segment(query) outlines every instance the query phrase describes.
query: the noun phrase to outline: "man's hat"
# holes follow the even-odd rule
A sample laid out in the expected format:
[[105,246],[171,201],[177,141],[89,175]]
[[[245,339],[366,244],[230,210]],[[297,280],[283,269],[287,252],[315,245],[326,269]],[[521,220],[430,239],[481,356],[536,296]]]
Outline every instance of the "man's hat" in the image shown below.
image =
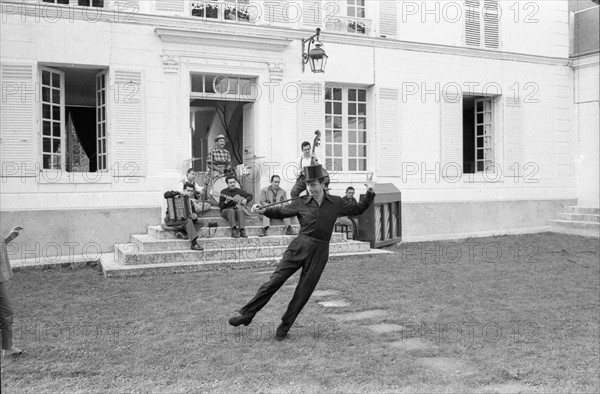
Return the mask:
[[320,178],[324,178],[326,175],[324,174],[322,165],[314,165],[312,166],[306,166],[303,168],[305,176],[305,182],[311,182]]
[[227,138],[224,136],[226,135],[220,134],[216,136],[214,140],[216,142],[220,139],[225,139],[223,140],[227,141]]

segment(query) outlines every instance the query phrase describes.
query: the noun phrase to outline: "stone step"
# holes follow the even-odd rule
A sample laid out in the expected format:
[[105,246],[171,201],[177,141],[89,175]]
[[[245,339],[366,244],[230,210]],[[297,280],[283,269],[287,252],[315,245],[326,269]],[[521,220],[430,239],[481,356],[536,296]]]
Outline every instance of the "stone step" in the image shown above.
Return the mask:
[[[202,223],[203,227],[209,226],[208,223],[214,222],[218,224],[218,226],[224,227],[228,227],[228,221],[221,217],[212,217],[202,216],[198,218],[197,223]],[[258,226],[262,225],[262,218],[253,215],[251,216],[246,216],[245,221],[245,226]]]
[[589,214],[598,215],[600,214],[600,208],[592,207],[570,206],[564,206],[562,210],[566,213]]
[[[200,260],[169,263],[159,263],[139,265],[126,265],[120,264],[116,261],[114,253],[107,253],[102,255],[100,263],[104,274],[106,278],[146,275],[160,275],[178,273],[220,270],[257,268],[270,266],[274,266],[279,261],[281,256],[243,261],[198,261]],[[342,262],[352,257],[369,257],[393,253],[388,251],[377,249],[372,249],[362,252],[342,252],[330,254],[329,263],[334,262]]]
[[[132,243],[115,245],[116,262],[120,264],[131,265],[183,262],[188,261],[209,262],[214,261],[219,262],[238,262],[251,261],[263,259],[272,260],[278,260],[286,249],[288,245],[273,245],[253,246],[240,244],[235,247],[225,247],[217,243],[209,244],[203,251],[183,250],[178,250],[151,252],[142,252],[136,244]],[[339,243],[330,243],[330,253],[345,253],[364,252],[370,250],[370,244],[366,242],[354,241],[346,241]]]
[[568,213],[558,213],[556,217],[560,220],[572,221],[593,222],[600,222],[600,215],[594,214],[590,214]]
[[596,230],[600,229],[600,223],[596,222],[582,221],[558,220],[549,220],[550,226],[555,226],[575,229]]
[[[177,239],[176,232],[163,230],[161,226],[148,226],[148,235],[157,239]],[[209,239],[218,238],[231,237],[231,230],[227,225],[209,229],[212,237]],[[287,227],[279,224],[279,226],[270,226],[268,230],[267,236],[278,236],[285,235]],[[258,236],[261,226],[262,225],[255,225],[253,226],[246,226],[246,232],[248,236]],[[205,226],[199,229],[200,235],[203,238],[208,238],[209,227]],[[297,234],[299,230],[299,225],[292,225],[292,227]]]
[[[268,247],[275,245],[288,245],[296,236],[276,235],[268,235],[265,237],[251,236],[248,238],[232,238],[228,236],[209,238],[199,238],[198,241],[201,246],[206,249],[214,249],[218,247],[229,248]],[[143,235],[132,235],[132,242],[140,252],[176,251],[175,250],[185,251],[189,250],[191,245],[189,240],[185,239],[178,239],[166,238],[160,239],[147,234]],[[338,233],[334,233],[330,242],[337,243],[346,241],[346,234]]]

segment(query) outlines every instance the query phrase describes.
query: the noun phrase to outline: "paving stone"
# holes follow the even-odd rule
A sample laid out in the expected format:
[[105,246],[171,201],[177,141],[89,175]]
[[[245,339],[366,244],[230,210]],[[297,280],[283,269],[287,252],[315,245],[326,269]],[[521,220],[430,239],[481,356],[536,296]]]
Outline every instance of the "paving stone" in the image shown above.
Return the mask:
[[470,363],[466,361],[458,359],[442,357],[425,357],[423,358],[419,358],[417,359],[420,363],[428,368],[435,370],[439,372],[448,374],[457,375],[463,376],[470,375],[477,373],[476,368]]
[[340,314],[328,315],[328,317],[332,318],[338,321],[351,321],[368,319],[376,317],[385,316],[389,313],[384,310],[367,310],[365,311],[357,312],[344,314]]
[[368,328],[378,333],[386,333],[391,332],[402,331],[405,329],[403,326],[395,324],[391,324],[383,323],[384,324],[369,325]]
[[407,338],[402,340],[390,343],[390,346],[397,348],[403,349],[408,351],[419,350],[425,350],[437,348],[432,342],[428,341],[424,341],[420,338]]
[[531,387],[523,384],[515,383],[508,383],[506,384],[500,384],[491,386],[483,387],[484,393],[507,394],[514,394],[531,392]]
[[331,296],[336,295],[340,292],[336,290],[317,290],[313,292],[312,297],[318,298]]
[[334,300],[330,301],[323,301],[319,302],[319,304],[325,307],[346,307],[351,305],[350,302],[349,302],[345,300]]

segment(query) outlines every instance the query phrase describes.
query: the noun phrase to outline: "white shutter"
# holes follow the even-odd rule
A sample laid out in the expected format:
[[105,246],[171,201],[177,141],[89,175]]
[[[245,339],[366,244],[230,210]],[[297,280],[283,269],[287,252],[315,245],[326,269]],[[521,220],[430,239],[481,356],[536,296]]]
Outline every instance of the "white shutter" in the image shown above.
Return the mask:
[[[441,125],[441,163],[442,175],[454,178],[461,175],[463,171],[463,139],[462,96],[451,97],[452,100],[443,99],[441,102],[440,127]],[[458,169],[460,169],[460,174],[457,173]]]
[[323,20],[323,5],[321,0],[303,0],[302,18],[302,22],[304,27],[321,27]]
[[484,37],[485,47],[495,49],[499,47],[499,26],[500,12],[498,2],[498,0],[484,0],[483,17],[484,33]]
[[380,35],[388,37],[397,36],[397,25],[398,15],[397,6],[398,4],[396,0],[381,0],[379,4],[379,31]]
[[[301,90],[301,95],[298,107],[298,127],[297,146],[299,152],[301,142],[306,141],[310,142],[312,146],[316,130],[324,131],[325,114],[324,95],[324,87],[322,83],[318,82],[303,82],[300,84]],[[321,163],[325,165],[325,160],[322,145],[315,152]]]
[[397,89],[383,88],[379,89],[378,113],[377,117],[378,121],[377,150],[378,174],[384,176],[401,176],[401,171],[400,165],[401,161],[401,142],[399,126],[399,101]]
[[504,164],[503,173],[507,176],[523,176],[522,170],[524,165],[524,142],[522,114],[521,102],[517,100],[505,98],[504,113],[504,117],[503,121],[504,125],[503,141],[504,149]]
[[0,107],[0,146],[0,159],[3,176],[23,176],[27,174],[36,175],[31,171],[23,170],[34,170],[34,106],[39,98],[39,91],[34,83],[34,70],[32,64],[1,63],[0,68],[0,78],[2,86],[2,101]]
[[466,45],[473,46],[481,46],[480,14],[480,0],[465,0],[465,39]]
[[155,0],[155,5],[157,13],[172,15],[183,15],[185,12],[185,5],[184,0]]
[[112,163],[110,168],[115,176],[128,177],[145,176],[146,161],[145,154],[146,150],[145,137],[145,87],[143,83],[143,73],[139,71],[115,70],[111,85],[112,97],[110,102],[113,107],[112,126],[111,130],[112,150],[107,153]]

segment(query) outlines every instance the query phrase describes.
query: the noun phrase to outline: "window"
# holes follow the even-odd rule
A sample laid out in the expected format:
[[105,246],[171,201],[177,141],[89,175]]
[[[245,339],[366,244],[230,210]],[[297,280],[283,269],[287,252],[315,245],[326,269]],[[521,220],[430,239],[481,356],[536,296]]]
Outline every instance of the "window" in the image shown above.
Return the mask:
[[254,78],[246,77],[240,77],[229,75],[201,74],[191,73],[191,95],[195,98],[213,98],[223,100],[242,100],[253,101],[258,95],[257,85]]
[[326,87],[325,92],[325,162],[326,168],[338,171],[367,171],[367,113],[366,90],[354,88]]
[[59,169],[71,172],[93,172],[107,169],[107,152],[106,105],[107,83],[105,70],[41,67],[41,118],[42,122],[41,139],[42,169]]
[[[328,2],[324,3],[322,12],[325,23],[325,31],[346,32],[356,34],[370,34],[371,28],[371,20],[366,18],[366,7],[365,0],[347,0],[344,2]],[[314,4],[309,1],[308,4]],[[309,6],[314,8],[314,5]]]
[[473,97],[463,97],[463,173],[490,172],[494,172],[494,150],[493,97],[473,96]]
[[498,0],[465,0],[465,41],[466,45],[479,47],[483,46],[486,48],[495,49],[499,48],[499,20],[501,11],[498,4]]
[[256,12],[256,6],[250,7],[249,8],[250,0],[207,0],[203,1],[195,1],[191,3],[191,12],[192,16],[203,18],[207,20],[224,21],[245,22],[256,21],[257,17]]
[[68,4],[81,6],[94,7],[104,7],[104,0],[43,0],[43,2],[59,4],[64,4],[68,5]]

